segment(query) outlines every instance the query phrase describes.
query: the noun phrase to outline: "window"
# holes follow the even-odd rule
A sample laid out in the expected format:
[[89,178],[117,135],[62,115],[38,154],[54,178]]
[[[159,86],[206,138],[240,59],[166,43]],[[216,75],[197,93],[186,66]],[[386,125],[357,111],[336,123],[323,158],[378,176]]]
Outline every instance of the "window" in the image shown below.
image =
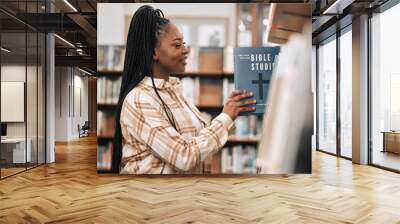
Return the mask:
[[318,89],[317,91],[318,97],[318,149],[324,151],[332,153],[336,153],[336,40],[334,35],[330,41],[319,45],[318,52]]
[[340,154],[345,157],[352,158],[352,37],[351,26],[343,31],[343,33],[340,37]]
[[396,28],[400,19],[400,3],[381,13],[375,14],[371,19],[371,99],[370,98],[371,109],[370,113],[371,125],[372,154],[371,155],[373,164],[397,170],[400,170],[400,64],[398,58],[398,52],[400,52],[400,46],[398,42],[400,38],[400,33]]

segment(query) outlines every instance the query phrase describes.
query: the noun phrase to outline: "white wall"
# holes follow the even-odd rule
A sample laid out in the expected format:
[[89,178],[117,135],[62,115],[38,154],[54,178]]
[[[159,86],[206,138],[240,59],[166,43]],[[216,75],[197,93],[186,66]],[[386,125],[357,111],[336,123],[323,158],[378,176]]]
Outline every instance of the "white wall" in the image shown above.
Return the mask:
[[[79,137],[78,128],[78,123],[81,127],[83,125],[85,121],[88,121],[88,80],[87,76],[82,76],[82,73],[75,69],[74,72],[74,80],[73,84],[75,91],[71,94],[75,94],[70,98],[74,99],[74,107],[72,113],[71,125],[70,138],[74,139]],[[77,106],[79,103],[77,97],[78,97],[77,88],[81,89],[80,90],[81,98],[80,96],[81,104],[80,102],[81,108],[81,115],[79,109]]]
[[132,16],[139,7],[143,5],[149,5],[161,9],[166,17],[186,17],[193,18],[197,17],[206,18],[229,18],[229,27],[228,44],[233,46],[235,42],[236,3],[184,3],[186,4],[178,3],[118,3],[120,4],[112,3],[98,3],[98,24],[98,45],[125,45],[125,17]]
[[[44,116],[44,102],[45,98],[44,93],[45,93],[44,86],[44,75],[40,66],[38,67],[29,65],[27,66],[19,64],[3,64],[1,67],[1,81],[10,81],[25,82],[26,86],[26,105],[21,108],[21,112],[26,114],[26,121],[22,122],[7,122],[7,137],[11,138],[15,137],[19,138],[27,136],[31,144],[31,154],[34,162],[36,162],[37,154],[38,153],[39,163],[44,163],[44,153],[45,148],[44,135],[45,134],[44,127],[45,123]],[[10,108],[0,108],[4,112],[13,113]],[[1,97],[7,97],[5,94]]]
[[68,141],[68,123],[67,125],[69,115],[68,112],[69,107],[68,102],[69,98],[68,94],[69,78],[69,72],[68,74],[69,69],[66,67],[56,67],[55,70],[55,141]]
[[98,45],[124,45],[124,11],[123,4],[109,3],[98,3],[97,6],[97,37]]
[[[25,63],[24,65],[13,64],[13,65],[9,64],[11,65],[2,65],[1,68],[1,81],[11,81],[26,82],[25,78],[26,74],[26,68],[27,70],[28,74],[32,74],[34,71],[36,74],[36,68],[32,66],[29,66],[25,67]],[[7,136],[10,137],[25,137],[25,130],[26,122],[12,122],[7,124]],[[30,93],[28,91],[27,95],[28,97],[32,97],[32,96],[36,97],[36,94]],[[33,118],[31,116],[32,114],[26,114],[28,115],[28,119],[30,122]],[[7,108],[1,108],[1,110],[7,110]],[[33,101],[31,99],[27,101],[29,102]],[[30,124],[28,127],[32,127]]]
[[[78,124],[83,125],[88,119],[88,78],[82,74],[79,70],[69,67],[56,67],[56,80],[55,87],[56,85],[55,98],[55,122],[56,126],[55,141],[68,141],[78,138]],[[79,109],[75,106],[80,103],[77,101],[77,91],[73,91],[79,87],[81,91],[81,98],[82,114],[79,113]]]

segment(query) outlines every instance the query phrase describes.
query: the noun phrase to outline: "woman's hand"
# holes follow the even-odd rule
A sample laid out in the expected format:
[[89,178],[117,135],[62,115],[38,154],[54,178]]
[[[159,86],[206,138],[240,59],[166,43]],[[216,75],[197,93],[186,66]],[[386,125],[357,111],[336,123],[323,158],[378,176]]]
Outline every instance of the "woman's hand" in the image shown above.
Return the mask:
[[242,112],[248,111],[249,112],[255,111],[255,107],[246,107],[249,105],[254,105],[257,101],[253,99],[249,100],[244,100],[242,99],[247,98],[253,96],[253,93],[245,90],[234,90],[230,95],[223,108],[223,112],[229,115],[232,119],[233,120],[235,120],[239,113]]

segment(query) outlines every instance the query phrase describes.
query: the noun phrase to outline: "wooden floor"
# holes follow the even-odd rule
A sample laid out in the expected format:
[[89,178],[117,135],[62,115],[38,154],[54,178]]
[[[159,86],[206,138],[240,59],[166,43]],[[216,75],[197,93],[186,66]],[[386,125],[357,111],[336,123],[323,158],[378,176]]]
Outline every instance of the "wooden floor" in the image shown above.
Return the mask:
[[85,138],[85,140],[64,144],[58,144],[56,150],[56,163],[39,167],[0,181],[0,223],[184,223],[386,223],[400,223],[400,175],[369,166],[352,165],[349,161],[318,152],[313,152],[313,175],[245,177],[142,177],[111,175],[100,175],[96,173],[96,138]]
[[398,170],[400,170],[400,155],[390,152],[382,152],[378,150],[375,150],[373,156],[373,163],[379,165],[393,169]]

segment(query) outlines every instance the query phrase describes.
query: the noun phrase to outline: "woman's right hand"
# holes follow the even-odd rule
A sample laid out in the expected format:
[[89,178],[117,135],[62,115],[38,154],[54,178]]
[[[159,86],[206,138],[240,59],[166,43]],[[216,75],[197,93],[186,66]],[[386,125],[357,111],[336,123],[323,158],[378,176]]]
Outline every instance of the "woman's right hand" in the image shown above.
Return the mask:
[[234,90],[230,95],[223,108],[223,112],[229,115],[234,121],[240,112],[244,112],[246,111],[251,112],[255,111],[255,107],[248,107],[248,105],[252,105],[256,104],[256,100],[252,99],[244,100],[242,99],[247,98],[253,96],[253,93],[245,90]]

